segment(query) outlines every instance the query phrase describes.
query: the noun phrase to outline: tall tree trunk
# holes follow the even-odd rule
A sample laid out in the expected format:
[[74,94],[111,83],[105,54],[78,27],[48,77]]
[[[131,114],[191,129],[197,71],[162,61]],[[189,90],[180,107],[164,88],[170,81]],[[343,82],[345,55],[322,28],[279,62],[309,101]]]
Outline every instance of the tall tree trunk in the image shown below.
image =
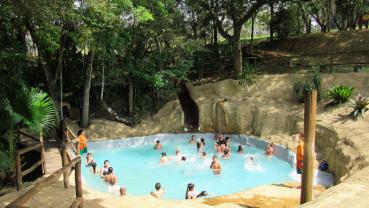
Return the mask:
[[105,65],[103,61],[102,68],[102,76],[101,87],[100,100],[103,100],[104,92],[105,75]]
[[91,50],[88,55],[88,63],[85,72],[85,80],[83,96],[82,116],[81,119],[81,126],[82,128],[86,128],[88,127],[89,119],[89,100],[91,83],[93,66],[94,56],[94,52]]
[[270,10],[270,41],[273,41],[274,39],[274,31],[272,23],[273,22],[274,12],[274,4],[272,3],[269,4]]
[[251,37],[250,44],[250,48],[249,52],[252,53],[253,53],[253,47],[254,31],[254,25],[257,14],[258,13],[254,13],[252,16],[251,22],[252,20],[251,29]]
[[215,54],[218,54],[218,29],[215,21],[213,19],[213,43]]
[[233,65],[235,72],[240,73],[242,72],[242,53],[240,40],[240,36],[241,32],[242,24],[235,24],[234,27],[234,34],[232,40],[232,51],[233,61]]
[[129,116],[132,117],[134,112],[134,90],[133,81],[131,77],[128,78],[129,84]]

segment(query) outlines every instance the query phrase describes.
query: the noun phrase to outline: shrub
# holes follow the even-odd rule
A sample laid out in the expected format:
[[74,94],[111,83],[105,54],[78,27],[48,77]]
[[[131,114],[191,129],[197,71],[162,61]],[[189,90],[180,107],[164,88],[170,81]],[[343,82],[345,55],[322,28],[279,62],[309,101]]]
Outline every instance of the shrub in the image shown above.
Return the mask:
[[334,103],[341,104],[347,101],[351,96],[354,90],[354,88],[350,86],[338,85],[340,86],[335,86],[330,88],[328,91],[328,97],[332,99],[333,99]]
[[354,108],[354,112],[353,110],[352,114],[355,119],[357,117],[360,112],[363,118],[365,114],[365,113],[369,108],[369,98],[367,97],[365,97],[359,94],[355,99],[349,99],[351,105],[350,106]]
[[243,68],[242,73],[238,75],[239,84],[245,86],[251,86],[256,83],[256,72],[253,66],[248,63],[246,63]]

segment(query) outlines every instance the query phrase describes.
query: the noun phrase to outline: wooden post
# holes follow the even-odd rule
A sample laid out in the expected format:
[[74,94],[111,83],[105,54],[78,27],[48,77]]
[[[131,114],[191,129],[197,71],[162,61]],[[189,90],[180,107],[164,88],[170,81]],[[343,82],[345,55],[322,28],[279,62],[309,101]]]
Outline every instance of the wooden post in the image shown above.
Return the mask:
[[39,138],[41,146],[40,148],[41,160],[43,161],[42,164],[42,170],[44,175],[48,174],[47,173],[46,165],[45,156],[45,151],[43,137],[44,136],[40,135],[40,140]]
[[[65,167],[67,164],[67,160],[66,147],[65,145],[67,144],[63,144],[61,151],[62,167]],[[65,187],[66,189],[70,187],[69,180],[69,171],[70,170],[66,169],[63,174],[64,189]]]
[[[75,180],[76,194],[76,198],[81,197],[79,198],[84,198],[82,196],[82,188],[81,171],[81,160],[77,162],[75,166]],[[83,208],[83,199],[82,200],[82,201],[79,206],[79,208]]]
[[312,200],[313,177],[314,167],[314,158],[315,140],[316,118],[316,114],[317,92],[314,88],[314,90],[309,90],[305,92],[305,98],[304,121],[304,154],[303,163],[302,186],[301,191],[300,204],[308,202]]
[[21,168],[21,159],[19,151],[16,151],[16,179],[17,187],[17,191],[22,191],[23,189],[22,175]]

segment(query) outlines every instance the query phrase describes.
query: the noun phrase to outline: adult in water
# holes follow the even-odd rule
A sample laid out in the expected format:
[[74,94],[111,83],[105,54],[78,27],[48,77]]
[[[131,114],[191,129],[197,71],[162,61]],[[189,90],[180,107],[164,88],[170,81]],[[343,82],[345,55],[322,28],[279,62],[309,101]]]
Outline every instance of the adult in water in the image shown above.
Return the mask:
[[238,148],[237,153],[242,155],[243,153],[244,155],[244,150],[241,144],[240,146],[239,144]]
[[104,181],[110,183],[112,185],[114,185],[118,180],[117,176],[115,176],[113,172],[113,168],[111,167],[108,168],[108,172],[107,174],[102,177],[104,177]]
[[199,197],[206,196],[208,195],[206,191],[203,191],[199,193],[199,192],[195,190],[195,185],[193,183],[189,183],[187,186],[185,197],[185,199],[194,199]]
[[192,135],[189,141],[190,144],[195,144],[196,143],[195,136],[196,135]]
[[150,194],[155,197],[155,198],[160,199],[162,198],[165,192],[165,189],[161,187],[161,185],[158,181],[155,185],[155,191],[152,191]]
[[274,151],[273,146],[273,142],[269,143],[268,143],[265,149],[265,154],[271,157],[272,156]]
[[162,149],[162,143],[161,145],[160,140],[157,140],[154,146],[154,149]]
[[210,164],[210,169],[212,170],[214,174],[220,174],[221,172],[221,167],[220,163],[219,163],[216,155],[214,155],[212,159],[211,166]]
[[103,176],[108,174],[108,170],[110,166],[110,164],[108,160],[105,160],[104,163],[103,167],[100,171],[100,174]]
[[162,165],[166,164],[169,160],[169,159],[166,154],[166,152],[162,152],[161,155],[160,164]]
[[297,174],[302,174],[303,168],[304,145],[304,133],[300,133],[299,136],[299,141],[296,152],[296,168]]
[[78,150],[79,155],[81,155],[85,153],[87,153],[87,140],[86,135],[84,129],[80,129],[77,134],[78,138]]

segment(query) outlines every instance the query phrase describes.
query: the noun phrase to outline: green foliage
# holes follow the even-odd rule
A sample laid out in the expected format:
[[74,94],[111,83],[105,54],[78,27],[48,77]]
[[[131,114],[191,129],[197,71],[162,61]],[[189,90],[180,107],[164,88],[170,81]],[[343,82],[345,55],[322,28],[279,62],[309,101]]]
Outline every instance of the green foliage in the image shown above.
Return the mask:
[[293,84],[293,94],[297,99],[300,102],[304,102],[304,93],[306,90],[315,89],[317,90],[317,97],[318,101],[320,101],[322,92],[321,88],[322,82],[321,76],[319,70],[314,70],[314,73],[312,79],[309,81],[303,80],[305,81],[298,81]]
[[298,7],[293,5],[290,5],[292,6],[282,8],[277,12],[276,13],[272,20],[271,25],[271,26],[277,34],[279,40],[280,39],[284,39],[290,36],[300,34],[302,30],[302,24],[299,24],[298,13]]
[[255,69],[251,64],[247,63],[245,63],[241,74],[238,75],[239,84],[243,86],[251,86],[256,83],[257,76],[256,73]]
[[25,128],[34,134],[48,136],[55,133],[56,123],[56,111],[53,103],[50,99],[47,94],[39,90],[34,89],[30,89],[21,84],[16,84],[7,87],[5,96],[0,98],[0,116],[2,119],[0,120],[1,132],[4,132],[2,137],[6,138],[6,141],[2,141],[2,147],[7,146],[7,148],[2,148],[2,152],[7,154],[8,162],[8,166],[10,170],[14,170],[15,154],[16,144],[19,136],[17,132],[20,128]]
[[351,96],[354,90],[355,89],[351,86],[338,85],[338,86],[331,87],[328,91],[328,97],[334,100],[334,103],[341,104],[347,101]]
[[369,110],[369,98],[367,97],[365,97],[359,94],[355,99],[353,99],[349,98],[350,104],[350,106],[354,108],[353,113],[352,111],[353,118],[357,118],[358,115],[361,114],[363,118],[365,114],[365,112]]

